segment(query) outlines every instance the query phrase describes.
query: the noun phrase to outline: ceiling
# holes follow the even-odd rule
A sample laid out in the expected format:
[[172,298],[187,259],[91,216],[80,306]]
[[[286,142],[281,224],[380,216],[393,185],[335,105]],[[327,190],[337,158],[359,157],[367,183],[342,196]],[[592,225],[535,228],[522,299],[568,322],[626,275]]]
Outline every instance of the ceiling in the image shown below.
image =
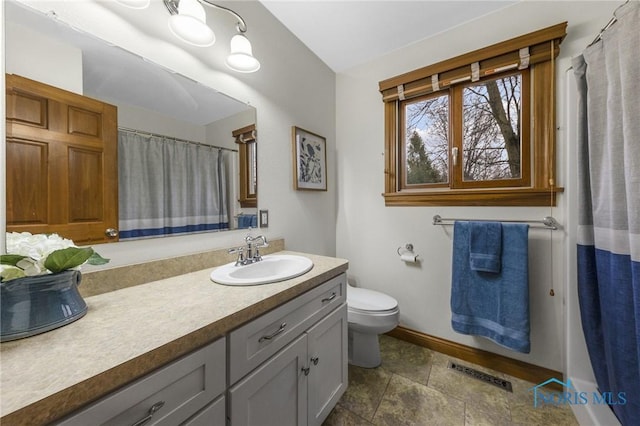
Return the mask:
[[508,1],[504,0],[492,1],[477,0],[473,1],[453,1],[417,0],[409,1],[377,0],[353,0],[349,1],[327,0],[260,0],[267,9],[287,28],[335,72],[341,72],[398,49],[509,6],[522,0]]

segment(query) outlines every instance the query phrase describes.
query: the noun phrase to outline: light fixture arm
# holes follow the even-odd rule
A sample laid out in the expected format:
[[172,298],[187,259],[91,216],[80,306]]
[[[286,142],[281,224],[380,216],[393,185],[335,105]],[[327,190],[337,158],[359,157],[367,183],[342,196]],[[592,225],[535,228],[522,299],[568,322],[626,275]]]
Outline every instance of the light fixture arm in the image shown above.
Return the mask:
[[165,6],[171,15],[176,15],[179,13],[178,10],[178,1],[180,0],[163,0],[165,5]]
[[[244,33],[247,31],[247,27],[246,23],[242,17],[237,13],[231,9],[226,7],[215,4],[208,0],[198,0],[198,2],[204,5],[218,9],[226,12],[234,16],[238,21],[236,27],[239,33]],[[179,13],[178,10],[180,0],[163,0],[165,5],[165,6],[171,15],[175,15]]]
[[237,25],[237,29],[240,33],[244,33],[247,31],[247,27],[246,23],[242,17],[237,13],[231,9],[223,6],[217,5],[208,0],[197,0],[201,3],[214,8],[225,11],[230,14],[234,16],[238,21]]

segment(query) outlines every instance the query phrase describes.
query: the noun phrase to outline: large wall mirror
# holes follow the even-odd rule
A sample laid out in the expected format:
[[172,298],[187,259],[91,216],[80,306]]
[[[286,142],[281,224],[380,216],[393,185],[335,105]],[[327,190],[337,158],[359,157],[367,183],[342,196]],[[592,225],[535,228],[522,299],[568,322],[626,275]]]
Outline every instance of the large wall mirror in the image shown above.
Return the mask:
[[[119,191],[119,240],[159,236],[158,228],[173,228],[169,233],[214,231],[255,227],[257,199],[254,204],[241,203],[240,189],[242,184],[239,146],[234,131],[252,126],[254,138],[252,161],[256,161],[257,132],[255,108],[178,74],[171,72],[136,55],[72,28],[49,16],[12,1],[5,1],[6,72],[38,81],[117,106]],[[208,178],[213,179],[216,188],[205,189],[208,195],[198,202],[184,189],[198,187]],[[175,204],[178,213],[145,213],[144,217],[137,217],[139,211],[167,204]],[[162,170],[164,178],[150,178],[142,168],[154,167]],[[160,180],[182,183],[175,188],[157,185]],[[195,210],[195,204],[210,204],[212,211]],[[184,217],[216,216],[186,223]],[[162,157],[162,163],[147,164],[148,159]],[[173,215],[169,221],[162,224],[159,217],[163,215]],[[195,177],[183,173],[201,169]],[[176,158],[167,161],[169,151]],[[252,164],[249,170],[256,171],[258,165]],[[140,186],[146,179],[151,186]],[[252,182],[257,185],[254,175]]]

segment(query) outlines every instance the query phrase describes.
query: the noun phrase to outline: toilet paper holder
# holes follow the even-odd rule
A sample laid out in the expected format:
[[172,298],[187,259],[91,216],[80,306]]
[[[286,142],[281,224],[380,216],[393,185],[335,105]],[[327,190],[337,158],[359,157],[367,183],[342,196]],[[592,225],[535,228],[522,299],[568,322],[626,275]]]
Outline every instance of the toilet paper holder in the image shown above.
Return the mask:
[[397,250],[398,255],[401,256],[404,254],[411,253],[413,253],[414,246],[410,243],[406,243],[404,247],[400,246]]
[[403,246],[398,247],[397,252],[399,256],[401,261],[405,262],[410,264],[419,263],[418,255],[413,252],[414,247],[412,243],[408,243]]

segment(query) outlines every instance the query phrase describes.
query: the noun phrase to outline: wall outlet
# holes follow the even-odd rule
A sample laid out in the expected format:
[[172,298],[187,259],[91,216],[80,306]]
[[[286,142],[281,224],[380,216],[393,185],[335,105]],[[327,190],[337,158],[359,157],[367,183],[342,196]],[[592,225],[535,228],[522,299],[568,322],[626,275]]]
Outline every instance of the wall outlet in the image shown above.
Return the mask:
[[268,219],[268,210],[260,210],[259,213],[259,227],[262,228],[267,228],[269,220]]

